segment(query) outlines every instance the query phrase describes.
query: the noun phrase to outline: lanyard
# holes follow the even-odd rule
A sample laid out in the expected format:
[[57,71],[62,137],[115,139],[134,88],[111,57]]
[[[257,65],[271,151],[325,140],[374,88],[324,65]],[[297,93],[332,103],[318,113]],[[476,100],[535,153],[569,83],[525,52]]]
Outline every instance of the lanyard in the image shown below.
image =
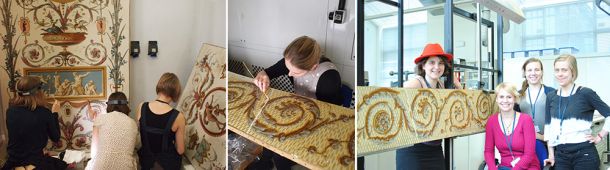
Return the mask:
[[[512,151],[512,143],[514,135],[514,129],[516,117],[516,112],[514,112],[512,127],[512,131],[510,135],[506,135],[507,132],[506,131],[504,127],[504,124],[502,119],[502,115],[500,114],[499,113],[500,120],[502,124],[502,129],[504,134],[503,134],[506,141],[507,145],[509,149],[509,151],[513,159],[514,159],[514,155]],[[508,136],[510,136],[510,141],[508,137]]]
[[537,102],[537,101],[539,98],[540,93],[542,90],[543,85],[541,85],[541,86],[536,97],[535,101],[532,103],[530,92],[530,88],[528,88],[528,95],[530,106],[530,107],[532,114],[532,119],[535,120],[536,113],[535,106]]
[[[563,110],[562,112],[561,108],[562,98],[561,93],[562,95],[561,89],[560,87],[559,94],[558,112],[560,119],[560,134],[561,136],[562,132],[564,117],[566,111],[569,104],[570,99],[572,96],[573,91],[575,87],[575,84],[574,84],[569,95],[567,100],[566,105]],[[559,138],[559,134],[557,137],[557,141]]]

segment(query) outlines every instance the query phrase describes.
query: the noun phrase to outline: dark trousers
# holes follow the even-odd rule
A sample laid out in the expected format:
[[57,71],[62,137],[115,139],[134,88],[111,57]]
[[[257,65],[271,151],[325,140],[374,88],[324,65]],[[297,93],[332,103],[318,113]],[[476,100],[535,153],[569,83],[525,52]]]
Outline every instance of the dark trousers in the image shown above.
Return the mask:
[[555,153],[555,164],[554,166],[555,170],[599,170],[600,163],[600,159],[594,144],[587,142],[572,144],[562,144],[554,147]]
[[30,160],[19,161],[11,160],[11,158],[9,158],[2,168],[0,168],[2,170],[12,170],[17,167],[23,167],[29,165],[33,165],[37,167],[34,169],[53,170],[62,170],[66,169],[68,165],[62,160],[53,157],[47,156],[42,156],[40,157],[35,157],[34,159]]
[[419,143],[409,147],[396,150],[396,169],[399,170],[435,170],[445,170],[445,160],[443,154],[442,147],[439,145],[431,145]]
[[158,153],[154,154],[146,151],[142,148],[138,151],[139,159],[142,170],[146,170],[153,169],[154,166],[155,168],[155,163],[157,164],[164,169],[180,169],[182,165],[182,156],[178,154],[175,148],[176,147],[169,149],[169,151],[161,153]]

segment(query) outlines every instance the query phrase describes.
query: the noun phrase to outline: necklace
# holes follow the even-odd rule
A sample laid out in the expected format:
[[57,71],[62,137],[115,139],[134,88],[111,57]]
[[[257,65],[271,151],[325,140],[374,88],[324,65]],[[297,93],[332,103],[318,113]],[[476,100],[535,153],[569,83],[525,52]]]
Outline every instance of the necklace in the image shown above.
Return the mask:
[[165,104],[170,105],[168,102],[160,100],[161,99],[157,99],[154,101],[160,102]]
[[[504,133],[509,134],[511,134],[512,131],[511,126],[513,125],[514,121],[514,119],[512,122],[508,122],[510,121],[510,118],[508,118],[502,117],[504,118],[500,119],[504,121],[502,122],[504,126],[503,128],[507,131]],[[507,120],[504,120],[505,119]]]
[[[501,120],[500,121],[502,122],[502,126],[504,134],[503,134],[504,136],[508,147],[511,155],[513,158],[514,160],[514,155],[512,151],[512,143],[514,135],[511,133],[514,131],[514,124],[516,117],[516,112],[514,112],[513,115],[513,123],[511,123],[512,127],[510,130],[504,126],[504,121],[502,119],[503,116],[499,116]],[[510,133],[512,134],[510,135],[506,135],[509,133]],[[510,136],[510,140],[509,138],[508,136]]]

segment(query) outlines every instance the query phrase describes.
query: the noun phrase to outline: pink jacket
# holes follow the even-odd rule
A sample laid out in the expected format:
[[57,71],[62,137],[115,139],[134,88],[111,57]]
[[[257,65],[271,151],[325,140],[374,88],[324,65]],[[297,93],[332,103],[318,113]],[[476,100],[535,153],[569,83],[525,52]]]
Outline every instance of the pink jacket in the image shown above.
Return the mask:
[[[526,114],[520,114],[514,131],[508,139],[513,135],[512,140],[512,151],[515,158],[521,157],[520,159],[513,169],[518,169],[539,170],[540,168],[539,162],[535,152],[536,142],[535,130],[532,118]],[[508,147],[506,138],[504,136],[503,130],[499,122],[499,114],[497,113],[489,118],[486,125],[484,155],[486,163],[490,170],[496,170],[494,158],[494,146],[498,149],[501,155],[500,166],[510,167],[513,160]]]

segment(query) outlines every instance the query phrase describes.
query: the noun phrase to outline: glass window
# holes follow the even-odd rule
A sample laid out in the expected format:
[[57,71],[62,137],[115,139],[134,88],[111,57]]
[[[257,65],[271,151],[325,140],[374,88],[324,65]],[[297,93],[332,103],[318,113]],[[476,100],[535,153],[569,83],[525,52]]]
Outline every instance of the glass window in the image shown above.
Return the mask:
[[597,48],[598,52],[610,52],[610,33],[601,33],[597,35]]
[[[524,13],[526,20],[524,23],[520,24],[511,23],[511,29],[507,36],[519,37],[521,38],[505,38],[505,52],[529,50],[536,50],[548,48],[574,47],[581,53],[587,53],[608,52],[609,45],[608,42],[608,33],[610,33],[610,16],[602,12],[594,5],[592,0],[568,1],[559,2],[546,0],[542,1],[530,0],[523,1]],[[512,43],[507,41],[516,41],[522,41],[519,43]]]

